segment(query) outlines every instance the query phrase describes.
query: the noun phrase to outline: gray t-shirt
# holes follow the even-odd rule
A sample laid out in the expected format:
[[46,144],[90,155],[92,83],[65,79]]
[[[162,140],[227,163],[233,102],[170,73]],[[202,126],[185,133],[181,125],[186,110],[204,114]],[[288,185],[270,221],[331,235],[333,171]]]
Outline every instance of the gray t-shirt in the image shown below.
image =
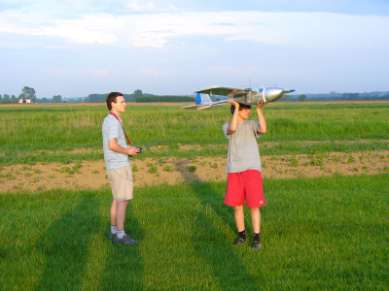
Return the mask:
[[106,168],[109,172],[109,170],[117,169],[121,167],[129,165],[129,160],[128,155],[120,153],[115,152],[109,149],[109,141],[115,138],[117,139],[119,145],[123,147],[128,147],[122,125],[120,121],[113,116],[114,115],[108,114],[110,115],[106,116],[103,122],[102,128],[104,157]]
[[253,169],[261,171],[261,162],[256,138],[259,136],[259,125],[258,121],[252,120],[247,120],[237,125],[236,131],[231,135],[227,135],[227,130],[230,123],[225,123],[223,127],[223,131],[225,135],[229,140],[228,146],[227,163],[227,172],[230,173],[241,172],[246,170]]

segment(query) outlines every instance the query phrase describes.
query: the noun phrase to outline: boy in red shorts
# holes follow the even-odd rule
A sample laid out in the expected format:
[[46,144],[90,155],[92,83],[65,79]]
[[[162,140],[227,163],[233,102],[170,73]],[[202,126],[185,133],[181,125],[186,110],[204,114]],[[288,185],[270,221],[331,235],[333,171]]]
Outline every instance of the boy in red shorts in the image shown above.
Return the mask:
[[224,133],[229,140],[228,146],[227,167],[227,188],[224,203],[234,208],[234,214],[238,235],[234,243],[238,245],[246,242],[246,233],[244,221],[244,201],[250,209],[253,232],[253,238],[252,247],[257,250],[261,248],[260,227],[260,208],[266,203],[263,191],[263,186],[261,170],[261,162],[256,138],[267,130],[265,117],[263,111],[264,103],[261,102],[257,104],[256,109],[258,120],[248,120],[251,112],[251,106],[243,103],[239,103],[230,98],[232,117],[231,121],[223,126]]

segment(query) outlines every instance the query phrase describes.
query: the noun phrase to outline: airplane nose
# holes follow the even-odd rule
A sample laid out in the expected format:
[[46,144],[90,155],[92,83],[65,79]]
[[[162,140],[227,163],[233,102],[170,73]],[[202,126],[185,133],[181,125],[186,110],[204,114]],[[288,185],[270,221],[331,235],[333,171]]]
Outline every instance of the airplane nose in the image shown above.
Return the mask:
[[264,99],[266,103],[271,102],[273,102],[281,98],[287,91],[283,89],[279,88],[263,88],[263,89],[261,92],[262,96],[263,94],[263,99]]

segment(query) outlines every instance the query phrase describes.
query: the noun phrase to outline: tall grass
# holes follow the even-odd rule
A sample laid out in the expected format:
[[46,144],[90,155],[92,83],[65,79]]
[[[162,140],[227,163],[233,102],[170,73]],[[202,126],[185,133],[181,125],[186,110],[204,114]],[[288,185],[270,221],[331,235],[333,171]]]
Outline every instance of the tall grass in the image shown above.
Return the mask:
[[[40,149],[66,149],[84,147],[101,148],[101,124],[106,112],[104,105],[73,105],[51,106],[36,105],[30,106],[0,106],[0,152],[10,154],[25,151],[32,151]],[[263,137],[261,141],[282,141],[286,144],[290,141],[316,140],[321,141],[336,140],[389,139],[389,104],[328,104],[322,103],[316,104],[276,103],[268,106],[265,110],[268,122],[269,133]],[[146,146],[159,145],[170,145],[173,149],[179,144],[222,144],[226,142],[221,130],[222,124],[229,119],[230,115],[227,107],[203,111],[196,111],[184,110],[178,106],[159,106],[155,105],[139,106],[130,106],[124,116],[125,126],[130,135],[136,143]]]

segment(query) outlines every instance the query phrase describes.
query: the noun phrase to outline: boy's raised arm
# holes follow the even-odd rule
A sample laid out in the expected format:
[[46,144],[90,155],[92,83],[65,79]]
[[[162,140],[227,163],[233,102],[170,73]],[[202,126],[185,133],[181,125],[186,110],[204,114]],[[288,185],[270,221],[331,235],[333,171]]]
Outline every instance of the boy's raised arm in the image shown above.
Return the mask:
[[233,99],[229,99],[228,102],[229,103],[235,107],[234,113],[232,117],[228,127],[227,130],[227,134],[230,135],[234,133],[236,131],[238,123],[239,110],[240,106],[238,102],[237,102]]
[[263,110],[264,106],[265,105],[263,101],[259,101],[256,106],[256,110],[258,118],[259,126],[259,133],[261,134],[265,134],[267,131],[267,126],[266,121]]

